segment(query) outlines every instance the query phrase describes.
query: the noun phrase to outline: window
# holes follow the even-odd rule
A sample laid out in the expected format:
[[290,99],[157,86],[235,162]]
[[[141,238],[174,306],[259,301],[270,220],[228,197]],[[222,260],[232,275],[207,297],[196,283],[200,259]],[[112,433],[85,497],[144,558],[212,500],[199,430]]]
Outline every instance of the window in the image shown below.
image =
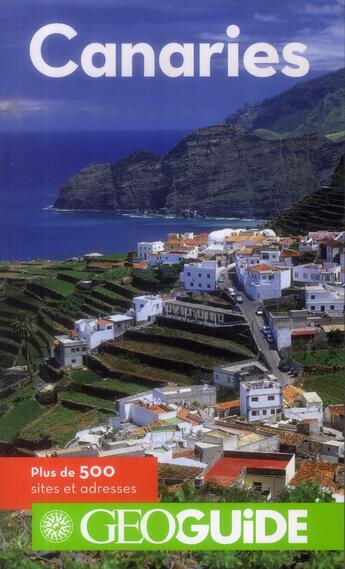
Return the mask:
[[202,274],[200,273],[198,273],[198,277],[201,278],[202,276]]
[[75,350],[76,352],[75,348],[71,348],[71,350],[74,354]]
[[263,410],[263,415],[267,415],[267,410]]
[[259,398],[258,400],[258,397],[251,397],[251,401],[254,402],[258,402]]
[[311,306],[311,308],[310,306],[311,310],[315,310],[315,306]]
[[187,272],[187,276],[190,277],[191,275],[191,273],[189,272]]
[[258,411],[253,411],[251,412],[252,416],[257,416],[258,415]]
[[271,415],[275,414],[275,409],[271,409]]
[[80,348],[76,348],[76,352],[80,352]]
[[257,491],[261,491],[262,489],[262,483],[260,482],[253,482],[253,489]]
[[281,413],[281,408],[277,408],[276,413]]
[[207,274],[207,278],[210,279],[211,278],[211,274]]
[[201,288],[202,286],[201,282],[200,284],[199,282],[198,287]]
[[335,305],[330,305],[330,310],[334,310],[335,309]]
[[267,253],[263,253],[262,255],[262,259],[268,260],[269,258],[269,254]]
[[269,401],[271,401],[275,399],[276,398],[272,395],[269,395],[268,398]]
[[190,282],[190,287],[194,287],[194,286],[193,282]]
[[73,359],[72,358],[71,363],[76,363],[76,361],[77,360]]
[[311,295],[310,297],[311,299],[315,299],[315,295]]
[[108,330],[112,329],[112,327],[111,325],[107,326],[106,330],[107,329]]
[[211,285],[209,284],[207,284],[207,288],[210,289],[211,287]]
[[269,280],[273,280],[274,279],[274,275],[269,275]]

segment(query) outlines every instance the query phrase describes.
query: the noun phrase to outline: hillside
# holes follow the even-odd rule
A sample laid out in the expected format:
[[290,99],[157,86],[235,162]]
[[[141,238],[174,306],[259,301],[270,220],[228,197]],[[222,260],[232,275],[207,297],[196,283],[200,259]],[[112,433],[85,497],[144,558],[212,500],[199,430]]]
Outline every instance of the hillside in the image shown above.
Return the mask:
[[328,134],[344,131],[344,124],[345,68],[336,71],[311,80],[302,82],[276,96],[254,104],[248,104],[226,118],[225,123],[237,125],[250,133],[259,130],[259,134],[269,138],[291,136],[297,136],[309,133],[321,133]]
[[274,220],[271,227],[291,234],[303,234],[309,231],[324,230],[342,231],[345,226],[345,155],[343,155],[332,178],[331,187],[323,187],[307,196],[289,208]]
[[93,165],[83,170],[66,182],[55,203],[55,207],[60,209],[139,210],[158,210],[162,208],[178,214],[187,208],[193,208],[206,215],[223,215],[231,217],[251,217],[262,218],[280,213],[285,208],[312,191],[321,183],[328,181],[344,149],[343,143],[332,142],[323,136],[309,135],[287,140],[264,140],[253,134],[247,134],[237,127],[222,125],[199,130],[182,139],[170,152],[163,156],[142,152],[132,154],[114,164]]

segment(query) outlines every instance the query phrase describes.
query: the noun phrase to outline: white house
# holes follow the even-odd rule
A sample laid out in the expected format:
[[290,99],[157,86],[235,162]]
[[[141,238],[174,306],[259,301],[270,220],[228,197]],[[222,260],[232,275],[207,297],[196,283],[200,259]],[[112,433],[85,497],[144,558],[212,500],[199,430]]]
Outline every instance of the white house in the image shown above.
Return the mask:
[[292,336],[296,330],[310,331],[311,334],[316,334],[321,330],[316,326],[320,323],[321,318],[317,316],[310,316],[309,311],[302,309],[304,310],[291,310],[287,312],[269,313],[269,324],[271,332],[275,340],[278,350],[290,347],[292,342]]
[[180,280],[183,284],[186,290],[198,292],[214,292],[217,288],[217,282],[221,273],[227,270],[222,266],[218,266],[217,261],[205,261],[201,263],[190,263],[184,265],[184,269],[180,274]]
[[281,415],[283,402],[282,386],[275,378],[269,379],[264,379],[246,382],[241,382],[240,387],[240,413],[247,421],[264,421],[275,422],[280,419]]
[[94,349],[105,342],[113,340],[118,336],[122,335],[133,322],[132,318],[126,315],[119,314],[117,315],[112,315],[98,319],[81,319],[75,322],[75,329],[79,337],[80,338],[86,341],[89,349]]
[[309,264],[295,266],[292,271],[293,281],[297,283],[314,284],[333,283],[339,280],[340,271],[341,269],[340,265],[336,263],[326,262],[322,264],[311,263]]
[[131,310],[126,314],[129,316],[134,316],[136,323],[140,323],[154,321],[156,317],[162,314],[163,310],[163,303],[161,297],[158,295],[151,295],[146,295],[138,296],[133,298],[133,306]]
[[343,316],[344,312],[344,290],[343,286],[318,285],[314,286],[305,286],[305,308],[311,312],[320,313],[325,313],[334,316]]
[[234,388],[237,389],[242,381],[255,380],[262,379],[268,372],[267,368],[257,360],[253,359],[231,364],[227,364],[213,368],[213,381],[215,386],[220,387]]
[[282,290],[291,287],[291,267],[277,267],[272,265],[260,264],[253,267],[248,267],[248,273],[244,281],[244,289],[248,296],[255,300],[263,299],[280,298],[282,295]]
[[283,413],[285,417],[292,420],[301,421],[306,419],[317,420],[321,426],[323,419],[323,403],[321,399],[316,392],[302,392],[299,396],[295,403],[295,407],[284,407]]
[[138,257],[142,260],[146,260],[149,256],[151,254],[158,253],[164,251],[164,242],[160,241],[155,241],[153,242],[139,242],[137,245],[137,251]]
[[281,251],[276,247],[246,247],[236,254],[236,270],[237,276],[241,284],[243,285],[250,269],[261,264],[273,266],[279,265],[281,261]]
[[57,335],[54,339],[51,348],[51,355],[62,368],[79,368],[84,365],[84,361],[87,351],[87,346],[86,342],[78,337],[73,330],[70,335]]
[[186,259],[197,259],[199,252],[198,247],[186,246],[174,250],[168,251],[164,251],[160,253],[154,253],[149,255],[147,259],[150,266],[165,265],[171,265],[178,264],[182,262]]

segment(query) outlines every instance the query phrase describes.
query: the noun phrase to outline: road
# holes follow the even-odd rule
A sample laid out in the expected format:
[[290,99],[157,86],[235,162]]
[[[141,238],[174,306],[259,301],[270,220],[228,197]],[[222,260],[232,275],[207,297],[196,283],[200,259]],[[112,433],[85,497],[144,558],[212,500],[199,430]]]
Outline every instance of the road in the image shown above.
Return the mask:
[[261,327],[265,324],[263,317],[256,314],[256,309],[260,306],[262,306],[262,302],[249,299],[242,290],[239,290],[236,283],[235,275],[226,279],[224,283],[225,287],[231,287],[242,296],[243,302],[240,306],[241,312],[245,317],[250,327],[252,334],[259,349],[265,358],[269,368],[283,386],[293,382],[293,378],[287,373],[281,371],[278,367],[280,359],[278,352],[274,347],[269,345],[261,331]]

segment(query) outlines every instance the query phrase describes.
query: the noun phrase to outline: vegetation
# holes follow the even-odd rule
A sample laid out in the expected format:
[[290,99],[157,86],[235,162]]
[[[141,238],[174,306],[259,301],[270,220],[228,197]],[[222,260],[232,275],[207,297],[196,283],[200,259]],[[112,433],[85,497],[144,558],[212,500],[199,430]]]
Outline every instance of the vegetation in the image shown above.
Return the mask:
[[343,348],[329,348],[321,350],[297,352],[291,354],[293,359],[300,364],[306,369],[310,367],[316,367],[318,366],[329,367],[345,365],[345,354]]
[[30,423],[42,415],[45,409],[34,399],[26,400],[17,403],[15,399],[13,399],[11,407],[3,414],[0,420],[0,441],[13,442],[17,435]]
[[54,444],[64,446],[68,441],[72,439],[76,432],[94,425],[107,423],[107,415],[97,411],[81,412],[73,410],[58,404],[53,407],[41,416],[38,420],[31,423],[21,432],[20,436],[23,440],[32,441],[49,440]]
[[23,341],[24,354],[30,379],[32,379],[33,372],[32,367],[31,359],[31,355],[29,347],[29,342],[34,339],[37,334],[38,330],[36,321],[36,317],[30,314],[22,314],[18,315],[18,318],[14,321],[13,325],[15,333],[19,340]]
[[344,400],[344,372],[336,372],[319,375],[307,375],[303,377],[303,388],[307,391],[316,391],[321,398],[325,407],[331,404],[338,404]]

